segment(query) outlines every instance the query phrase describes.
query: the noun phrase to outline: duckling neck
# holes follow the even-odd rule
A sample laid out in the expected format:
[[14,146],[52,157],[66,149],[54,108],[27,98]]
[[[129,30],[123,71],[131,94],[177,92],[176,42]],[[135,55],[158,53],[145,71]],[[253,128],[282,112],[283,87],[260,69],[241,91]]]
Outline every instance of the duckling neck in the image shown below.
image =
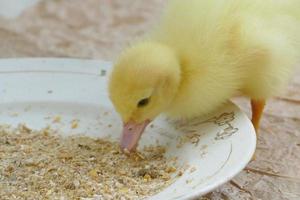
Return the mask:
[[234,64],[229,64],[225,65],[222,63],[229,63],[222,60],[217,63],[213,63],[205,65],[200,62],[195,63],[191,60],[186,59],[182,59],[180,67],[180,82],[175,96],[167,111],[167,115],[174,118],[190,118],[207,114],[218,108],[236,93],[242,85],[242,76],[238,69],[238,66]]

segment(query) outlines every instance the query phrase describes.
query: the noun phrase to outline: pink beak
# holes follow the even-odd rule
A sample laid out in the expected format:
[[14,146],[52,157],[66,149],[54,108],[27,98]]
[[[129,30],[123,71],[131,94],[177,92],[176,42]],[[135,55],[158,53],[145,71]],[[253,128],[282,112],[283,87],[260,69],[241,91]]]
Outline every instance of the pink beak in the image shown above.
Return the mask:
[[124,124],[123,129],[122,137],[121,142],[121,147],[124,151],[126,148],[129,152],[135,150],[137,146],[141,136],[144,131],[146,127],[150,122],[150,120],[147,120],[141,123],[127,122],[129,123]]

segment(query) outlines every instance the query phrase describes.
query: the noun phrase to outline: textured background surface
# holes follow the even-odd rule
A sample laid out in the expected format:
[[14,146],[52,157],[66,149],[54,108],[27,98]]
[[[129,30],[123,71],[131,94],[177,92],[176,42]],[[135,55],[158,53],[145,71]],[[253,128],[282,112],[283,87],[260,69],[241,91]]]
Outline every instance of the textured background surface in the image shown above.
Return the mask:
[[[37,3],[32,7],[28,8],[18,17],[9,19],[4,17],[0,17],[0,57],[38,57],[42,56],[53,57],[67,57],[94,58],[108,60],[114,59],[125,45],[131,40],[143,34],[156,20],[166,0],[151,0],[145,1],[135,0],[48,0]],[[231,181],[205,197],[214,200],[225,199],[253,199],[280,200],[289,199],[296,200],[300,199],[300,74],[298,70],[294,76],[284,94],[269,101],[262,123],[257,150],[257,159],[248,165],[246,169]],[[249,108],[248,101],[244,99],[234,99],[248,113]]]

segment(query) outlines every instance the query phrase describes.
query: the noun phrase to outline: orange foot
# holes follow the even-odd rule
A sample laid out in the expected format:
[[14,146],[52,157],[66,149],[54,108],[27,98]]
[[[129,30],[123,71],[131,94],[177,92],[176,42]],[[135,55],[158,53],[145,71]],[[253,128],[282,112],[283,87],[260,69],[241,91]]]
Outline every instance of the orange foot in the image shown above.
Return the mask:
[[[256,132],[257,138],[258,136],[258,131],[262,114],[263,114],[263,112],[266,102],[265,100],[255,100],[251,99],[252,116],[252,122]],[[252,161],[256,159],[256,154],[255,152],[252,158]]]
[[255,100],[251,99],[252,116],[252,122],[254,127],[256,131],[257,134],[259,128],[260,122],[261,117],[265,106],[266,102],[265,100]]

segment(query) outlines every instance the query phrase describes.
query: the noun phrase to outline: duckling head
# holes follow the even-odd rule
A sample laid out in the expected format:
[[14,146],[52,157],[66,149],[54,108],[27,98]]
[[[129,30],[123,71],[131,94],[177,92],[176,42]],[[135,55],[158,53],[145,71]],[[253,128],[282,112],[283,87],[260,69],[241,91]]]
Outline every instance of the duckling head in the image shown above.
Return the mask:
[[178,89],[180,82],[180,64],[173,50],[167,46],[159,43],[151,42],[143,42],[128,48],[123,52],[114,66],[109,82],[109,92],[110,98],[116,110],[120,115],[123,121],[123,130],[121,142],[121,148],[130,151],[135,150],[139,140],[147,125],[159,115],[166,110],[174,98]]

